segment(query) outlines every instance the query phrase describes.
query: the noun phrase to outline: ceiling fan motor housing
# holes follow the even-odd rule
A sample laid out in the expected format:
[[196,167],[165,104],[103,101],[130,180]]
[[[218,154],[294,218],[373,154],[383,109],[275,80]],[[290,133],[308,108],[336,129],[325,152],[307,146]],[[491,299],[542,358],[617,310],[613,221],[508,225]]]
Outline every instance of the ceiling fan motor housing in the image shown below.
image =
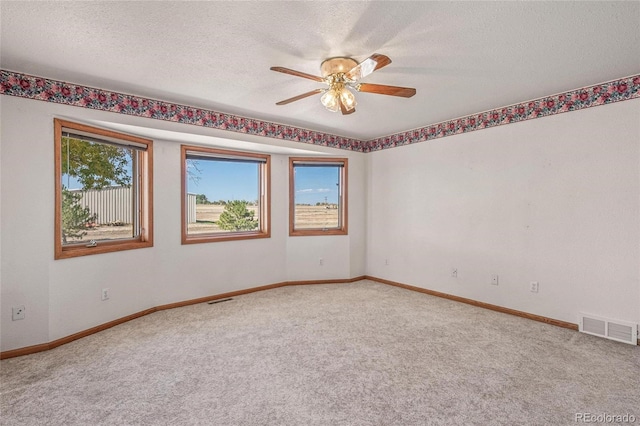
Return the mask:
[[358,62],[351,58],[347,57],[333,57],[326,60],[322,62],[321,67],[321,71],[323,78],[333,74],[341,73],[345,73],[349,71],[357,65],[358,65]]

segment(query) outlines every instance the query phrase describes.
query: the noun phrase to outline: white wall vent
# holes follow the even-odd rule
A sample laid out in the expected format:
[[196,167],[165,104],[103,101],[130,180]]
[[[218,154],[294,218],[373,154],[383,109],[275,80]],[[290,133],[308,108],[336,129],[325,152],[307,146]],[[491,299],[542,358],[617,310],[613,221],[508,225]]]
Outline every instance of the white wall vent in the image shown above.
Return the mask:
[[579,330],[581,332],[629,344],[637,345],[638,329],[636,324],[624,321],[609,319],[589,314],[580,313]]

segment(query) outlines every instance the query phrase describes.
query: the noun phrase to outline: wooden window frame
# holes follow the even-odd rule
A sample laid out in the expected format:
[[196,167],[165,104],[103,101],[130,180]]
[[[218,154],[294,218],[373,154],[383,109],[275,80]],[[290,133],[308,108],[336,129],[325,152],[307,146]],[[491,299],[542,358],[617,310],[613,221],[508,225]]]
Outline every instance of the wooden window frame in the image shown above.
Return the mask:
[[[54,122],[55,176],[55,190],[54,259],[60,259],[143,248],[153,247],[153,142],[147,139],[55,118]],[[144,145],[146,149],[138,151],[140,166],[137,171],[137,179],[139,183],[137,194],[140,210],[138,219],[140,224],[141,232],[139,236],[128,239],[98,241],[97,245],[89,246],[85,243],[62,245],[62,162],[61,152],[63,128],[95,135],[97,139],[107,137],[111,142],[121,140],[123,146],[127,146],[127,142]]]
[[[348,158],[329,158],[307,157],[289,157],[289,236],[316,236],[339,235],[348,235]],[[342,164],[340,177],[339,212],[339,222],[340,226],[337,228],[295,229],[295,177],[294,170],[296,162],[301,163],[316,163],[320,165],[324,163],[328,166],[338,163]]]
[[[181,145],[181,244],[192,244],[229,241],[267,238],[271,238],[271,156],[267,154],[245,152],[199,146]],[[252,231],[244,231],[188,235],[187,212],[187,170],[186,163],[188,151],[202,153],[212,157],[221,159],[238,157],[247,158],[253,158],[263,161],[260,165],[258,176],[260,192],[258,196],[259,210],[259,229]]]

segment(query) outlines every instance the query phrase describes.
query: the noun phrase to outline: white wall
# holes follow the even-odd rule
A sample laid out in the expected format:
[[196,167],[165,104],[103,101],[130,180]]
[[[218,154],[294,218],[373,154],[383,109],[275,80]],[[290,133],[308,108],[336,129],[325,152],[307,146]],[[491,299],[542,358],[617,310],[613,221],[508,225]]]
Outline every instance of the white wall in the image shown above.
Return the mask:
[[[51,341],[155,306],[295,279],[351,278],[365,274],[365,226],[363,221],[365,202],[364,155],[356,153],[201,128],[6,96],[2,96],[1,155],[1,257],[0,261],[1,305],[1,350],[5,351]],[[350,158],[349,179],[358,190],[349,193],[350,218],[349,235],[338,237],[288,237],[288,157],[284,154],[272,154],[272,236],[268,239],[186,245],[180,243],[180,159],[179,142],[154,139],[154,248],[142,249],[59,260],[53,260],[54,236],[54,168],[53,117],[89,122],[100,121],[246,140],[270,148],[301,149]],[[11,306],[26,305],[26,320],[11,321]],[[100,289],[110,287],[110,301],[100,301]],[[315,265],[319,256],[327,259],[321,269]]]
[[[366,235],[365,210],[366,183],[365,174],[365,155],[358,155],[349,157],[348,195],[349,199],[348,208],[349,212],[348,235],[327,236],[320,239],[314,236],[300,236],[289,238],[287,242],[287,281],[293,281],[307,279],[321,280],[326,279],[338,279],[346,277],[357,277],[365,274],[365,239]],[[323,259],[323,265],[320,265],[319,259]],[[358,200],[362,202],[353,203],[352,200]],[[353,170],[359,171],[355,174]]]
[[[579,311],[640,323],[640,286],[639,273],[640,251],[640,100],[632,100],[382,151],[368,155],[367,246],[367,274],[374,276],[576,323]],[[539,281],[540,290],[537,294],[529,292],[529,281]],[[491,274],[499,274],[499,286],[490,285]],[[450,276],[452,267],[458,268],[458,279]]]
[[[640,99],[495,128],[365,155],[294,143],[10,97],[1,95],[0,202],[0,310],[2,351],[48,342],[154,306],[284,281],[359,277],[365,274],[470,298],[575,323],[578,310],[640,323]],[[180,241],[180,196],[179,143],[158,138],[154,143],[155,244],[152,248],[53,261],[53,206],[54,202],[53,117],[91,122],[98,121],[249,141],[265,148],[301,149],[349,158],[349,236],[288,237],[288,155],[272,155],[272,237],[267,239],[181,246]],[[11,306],[26,305],[26,320],[11,321]],[[100,302],[100,288],[111,287],[111,300]],[[529,293],[528,283],[540,281],[540,293]],[[488,284],[492,273],[501,275],[498,287]],[[458,267],[458,279],[450,278],[451,267]],[[252,267],[246,267],[246,259],[252,259]]]

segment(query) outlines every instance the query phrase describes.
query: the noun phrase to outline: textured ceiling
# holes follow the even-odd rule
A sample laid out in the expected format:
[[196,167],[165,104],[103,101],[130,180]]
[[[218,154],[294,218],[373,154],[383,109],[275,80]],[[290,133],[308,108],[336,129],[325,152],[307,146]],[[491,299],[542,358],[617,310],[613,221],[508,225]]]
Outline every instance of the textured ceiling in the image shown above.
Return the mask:
[[[234,2],[1,2],[1,67],[5,69],[281,123],[366,140],[510,104],[631,75],[640,72],[640,2]],[[365,78],[365,82],[415,87],[418,94],[408,99],[358,92],[357,113],[346,116],[324,110],[317,95],[282,107],[275,102],[324,86],[313,81],[270,71],[271,66],[283,66],[318,76],[321,60],[334,56],[351,56],[361,61],[375,52],[389,56],[393,63]]]

